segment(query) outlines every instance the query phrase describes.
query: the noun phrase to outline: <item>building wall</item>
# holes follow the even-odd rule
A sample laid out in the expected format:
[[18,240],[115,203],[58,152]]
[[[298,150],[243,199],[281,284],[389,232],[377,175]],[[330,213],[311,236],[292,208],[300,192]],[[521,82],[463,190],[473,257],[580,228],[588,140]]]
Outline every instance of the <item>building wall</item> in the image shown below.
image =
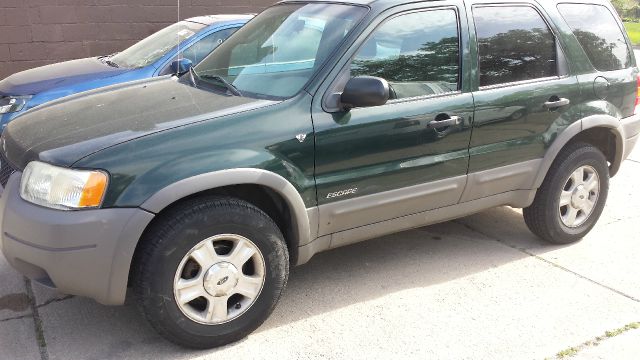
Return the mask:
[[[0,0],[0,79],[23,70],[65,60],[109,54],[120,50],[164,27],[180,19],[207,14],[242,13],[258,12],[276,1],[272,0]],[[178,13],[178,1],[180,6]]]

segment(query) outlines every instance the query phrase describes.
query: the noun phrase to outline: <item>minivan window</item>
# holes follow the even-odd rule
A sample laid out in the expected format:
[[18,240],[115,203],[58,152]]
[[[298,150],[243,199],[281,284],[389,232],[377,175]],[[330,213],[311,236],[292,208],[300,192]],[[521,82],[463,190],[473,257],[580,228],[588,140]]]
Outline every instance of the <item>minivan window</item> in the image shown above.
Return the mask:
[[205,25],[187,21],[182,21],[171,25],[157,32],[115,55],[109,60],[119,66],[125,68],[138,68],[147,66],[158,60],[183,41],[191,37],[205,27]]
[[397,99],[445,93],[458,90],[459,64],[459,45],[457,13],[452,9],[437,10],[405,14],[395,17],[378,27],[358,51],[351,64],[351,76],[375,76],[383,78],[388,81],[391,89],[392,97]]
[[332,51],[347,35],[368,10],[358,6],[317,3],[315,4],[287,4],[274,6],[265,10],[218,47],[194,69],[201,79],[215,84],[220,78],[233,85],[244,95],[270,99],[288,98],[298,93],[321,66]]
[[618,23],[611,12],[604,6],[592,4],[559,4],[558,9],[565,20],[572,29],[574,34],[595,68],[601,71],[608,71],[626,68],[631,65],[631,55],[624,36]]
[[487,86],[557,76],[557,66],[555,37],[544,20],[534,8],[526,6],[485,6],[473,8],[473,13],[478,41],[480,86]]

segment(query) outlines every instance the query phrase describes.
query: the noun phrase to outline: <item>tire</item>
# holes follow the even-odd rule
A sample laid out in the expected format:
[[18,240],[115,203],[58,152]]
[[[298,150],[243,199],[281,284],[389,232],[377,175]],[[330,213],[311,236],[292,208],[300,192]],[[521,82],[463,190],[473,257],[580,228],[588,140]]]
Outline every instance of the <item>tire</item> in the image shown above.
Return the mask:
[[[136,255],[134,272],[132,276],[134,290],[140,311],[155,330],[169,341],[185,347],[203,349],[224,345],[244,338],[262,324],[274,309],[286,285],[289,271],[289,260],[287,247],[280,230],[270,217],[252,204],[237,199],[222,197],[208,197],[185,201],[161,216],[143,236]],[[202,294],[190,302],[186,302],[194,294]]]
[[[576,142],[569,145],[560,152],[548,172],[531,205],[523,210],[524,220],[529,229],[540,238],[554,244],[568,244],[578,241],[583,237],[594,227],[604,208],[607,198],[609,183],[609,173],[606,159],[600,150],[589,144],[580,142]],[[597,183],[597,190],[588,190],[594,186],[594,178]]]

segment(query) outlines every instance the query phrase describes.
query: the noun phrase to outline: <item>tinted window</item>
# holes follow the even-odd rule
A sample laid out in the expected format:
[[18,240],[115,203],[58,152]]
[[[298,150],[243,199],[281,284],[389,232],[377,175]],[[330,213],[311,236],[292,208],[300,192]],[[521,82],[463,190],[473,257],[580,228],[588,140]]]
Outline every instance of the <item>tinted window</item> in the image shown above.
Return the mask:
[[407,14],[396,17],[382,24],[361,47],[352,62],[351,69],[351,76],[360,76],[364,75],[381,77],[388,81],[392,89],[392,97],[403,98],[450,92],[458,90],[459,62],[459,53],[457,15],[454,10],[435,10],[431,11]]
[[239,28],[231,28],[229,29],[221,30],[206,36],[182,52],[182,56],[192,61],[194,65],[198,64],[201,61],[212,51]]
[[557,72],[555,39],[547,25],[536,10],[530,7],[522,6],[509,7],[501,6],[499,7],[475,7],[473,12],[478,40],[479,58],[480,86],[484,86],[505,83],[556,76]]
[[576,37],[582,46],[594,67],[599,70],[604,71],[615,70],[625,68],[630,66],[631,60],[630,54],[623,34],[618,24],[613,15],[606,7],[598,5],[578,4],[559,4],[558,8],[561,14],[572,29]]

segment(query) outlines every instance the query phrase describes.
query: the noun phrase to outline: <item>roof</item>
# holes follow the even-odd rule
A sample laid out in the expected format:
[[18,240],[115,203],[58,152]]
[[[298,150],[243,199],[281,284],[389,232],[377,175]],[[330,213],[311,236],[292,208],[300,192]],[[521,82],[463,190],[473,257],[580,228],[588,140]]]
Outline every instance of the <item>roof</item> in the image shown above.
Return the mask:
[[206,25],[212,25],[216,23],[223,22],[233,22],[240,21],[245,22],[253,18],[256,14],[220,14],[216,15],[207,15],[189,18],[185,20],[189,21],[194,22]]
[[[293,2],[304,3],[331,3],[340,4],[338,3],[364,6],[368,6],[372,8],[384,9],[393,6],[413,3],[417,0],[282,0],[278,3],[289,3]],[[438,0],[421,0],[424,1],[440,1]]]
[[326,2],[345,3],[350,4],[367,5],[375,2],[380,0],[283,0],[279,2],[285,3],[288,2],[294,2],[299,1],[312,3],[317,2]]

